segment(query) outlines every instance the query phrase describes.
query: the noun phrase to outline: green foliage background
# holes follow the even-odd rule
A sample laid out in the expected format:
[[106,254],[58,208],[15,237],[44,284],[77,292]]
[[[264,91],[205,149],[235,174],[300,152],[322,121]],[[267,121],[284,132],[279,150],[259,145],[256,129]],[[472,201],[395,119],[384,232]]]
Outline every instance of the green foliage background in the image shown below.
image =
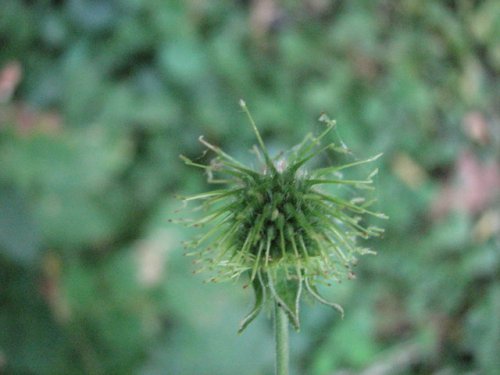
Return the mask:
[[367,373],[379,363],[387,366],[385,374],[496,374],[500,366],[499,172],[500,124],[500,4],[497,0],[261,1],[90,0],[46,1],[3,0],[0,12],[0,70],[17,63],[23,76],[13,95],[8,94],[9,77],[0,79],[0,356],[1,374],[99,374],[262,375],[272,373],[273,352],[270,322],[262,317],[241,336],[236,335],[238,324],[254,298],[239,285],[203,285],[182,253],[179,242],[191,234],[166,221],[178,207],[174,194],[201,191],[206,183],[196,170],[186,168],[178,158],[180,152],[196,159],[203,152],[196,140],[200,134],[244,160],[255,139],[236,103],[244,97],[270,147],[277,152],[299,142],[307,132],[319,130],[316,119],[323,110],[337,120],[339,135],[360,158],[384,151],[377,183],[380,209],[390,215],[385,239],[373,244],[380,255],[362,259],[357,281],[323,291],[345,307],[346,319],[323,307],[303,305],[304,328],[292,337],[294,374],[317,375]]

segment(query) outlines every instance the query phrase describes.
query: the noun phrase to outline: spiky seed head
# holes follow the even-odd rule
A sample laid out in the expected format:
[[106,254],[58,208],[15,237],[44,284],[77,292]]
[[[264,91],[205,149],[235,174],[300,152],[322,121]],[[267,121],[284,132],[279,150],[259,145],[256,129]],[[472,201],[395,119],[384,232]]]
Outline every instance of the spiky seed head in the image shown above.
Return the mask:
[[209,165],[199,164],[181,155],[185,164],[205,169],[209,182],[223,184],[223,188],[183,198],[186,202],[201,201],[197,209],[205,215],[200,219],[188,221],[186,225],[195,227],[208,226],[207,230],[196,238],[186,243],[186,247],[193,250],[187,254],[195,256],[202,267],[197,272],[211,272],[210,281],[234,280],[245,274],[256,295],[256,306],[242,322],[240,332],[257,316],[266,300],[275,300],[286,311],[295,328],[299,330],[299,303],[303,290],[322,303],[332,306],[343,314],[341,307],[322,298],[316,288],[317,284],[356,278],[352,267],[356,265],[358,255],[375,254],[371,250],[358,246],[355,239],[380,236],[384,231],[380,228],[362,225],[362,217],[369,215],[384,219],[384,214],[370,210],[363,196],[358,194],[351,199],[338,195],[332,195],[329,190],[342,187],[347,188],[351,193],[370,188],[376,171],[370,173],[366,179],[348,180],[341,177],[340,171],[371,162],[379,158],[382,154],[363,160],[356,160],[343,165],[331,166],[308,171],[305,165],[321,153],[328,151],[350,153],[344,143],[322,145],[323,140],[336,124],[323,113],[319,120],[325,124],[325,130],[316,137],[309,135],[299,144],[279,158],[272,159],[245,103],[240,99],[240,106],[247,115],[259,145],[255,150],[262,165],[258,168],[248,167],[200,137],[200,142],[216,155]]

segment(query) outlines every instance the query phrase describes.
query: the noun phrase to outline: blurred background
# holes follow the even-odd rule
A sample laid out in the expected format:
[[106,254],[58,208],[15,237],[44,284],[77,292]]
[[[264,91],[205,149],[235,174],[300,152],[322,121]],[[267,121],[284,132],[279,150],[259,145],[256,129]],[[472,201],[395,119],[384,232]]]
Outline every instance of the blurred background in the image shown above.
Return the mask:
[[240,337],[236,333],[239,321],[252,306],[253,293],[239,284],[203,284],[203,278],[192,275],[191,259],[184,257],[180,242],[193,234],[167,221],[179,204],[174,195],[207,190],[205,176],[179,161],[179,153],[195,158],[202,154],[200,134],[243,160],[252,160],[248,151],[256,141],[237,102],[244,97],[272,151],[284,150],[299,142],[306,133],[320,129],[316,119],[323,110],[337,120],[339,136],[361,158],[384,152],[377,181],[378,208],[390,216],[384,239],[368,244],[378,250],[378,256],[362,258],[357,280],[322,290],[325,295],[344,306],[346,319],[324,306],[303,304],[303,332],[291,334],[294,375],[498,374],[500,370],[500,159],[500,2],[493,0],[337,0],[249,0],[245,1],[187,0],[2,0],[0,10],[0,374],[269,375],[273,370],[272,323],[263,314]]

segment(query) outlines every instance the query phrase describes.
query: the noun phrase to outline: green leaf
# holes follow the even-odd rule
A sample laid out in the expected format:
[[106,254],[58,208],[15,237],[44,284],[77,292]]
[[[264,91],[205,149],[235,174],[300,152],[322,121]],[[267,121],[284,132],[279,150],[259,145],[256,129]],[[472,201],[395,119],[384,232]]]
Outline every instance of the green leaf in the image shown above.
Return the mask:
[[255,303],[253,308],[242,321],[239,328],[238,333],[241,334],[252,321],[257,317],[261,310],[265,299],[265,287],[263,283],[262,279],[259,272],[258,278],[254,279],[252,284],[255,295]]
[[305,278],[304,281],[305,286],[307,290],[315,299],[321,303],[331,307],[338,311],[341,315],[342,319],[344,318],[344,311],[341,305],[328,301],[321,296],[317,290],[315,286],[310,284],[307,278]]
[[302,288],[302,278],[296,275],[290,276],[283,267],[278,266],[273,269],[268,269],[268,282],[269,288],[274,299],[284,310],[287,314],[296,332],[300,330],[299,311],[299,305]]

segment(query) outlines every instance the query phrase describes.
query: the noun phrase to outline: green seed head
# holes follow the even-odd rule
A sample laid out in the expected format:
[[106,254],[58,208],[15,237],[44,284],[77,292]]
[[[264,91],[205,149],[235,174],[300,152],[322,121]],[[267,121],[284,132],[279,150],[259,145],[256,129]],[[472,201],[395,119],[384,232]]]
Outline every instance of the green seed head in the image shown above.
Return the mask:
[[368,159],[308,171],[304,165],[325,151],[347,153],[346,146],[332,143],[322,146],[322,141],[335,125],[325,114],[319,118],[327,127],[318,137],[308,136],[298,145],[277,159],[272,159],[264,144],[260,134],[244,102],[240,100],[240,105],[248,117],[260,146],[255,149],[262,166],[256,169],[246,166],[202,138],[199,139],[208,149],[215,153],[215,157],[209,165],[198,164],[181,155],[186,164],[204,169],[210,182],[222,184],[224,188],[184,198],[185,201],[201,201],[196,209],[204,213],[203,218],[186,222],[190,226],[208,226],[207,230],[198,237],[186,243],[186,247],[195,250],[187,254],[197,256],[201,267],[197,272],[206,271],[212,274],[210,281],[234,280],[244,275],[252,285],[256,295],[256,305],[242,323],[240,332],[257,316],[266,300],[275,300],[286,311],[295,328],[299,329],[299,301],[304,290],[317,300],[333,307],[343,313],[340,306],[324,300],[316,289],[316,284],[355,278],[352,267],[357,263],[357,255],[375,253],[370,250],[357,246],[356,237],[367,238],[380,235],[384,230],[374,227],[365,227],[361,220],[366,214],[385,219],[383,214],[369,210],[368,205],[358,194],[351,198],[331,194],[329,190],[345,190],[351,194],[370,187],[375,170],[364,180],[347,180],[342,178],[340,171],[374,161],[380,154]]

